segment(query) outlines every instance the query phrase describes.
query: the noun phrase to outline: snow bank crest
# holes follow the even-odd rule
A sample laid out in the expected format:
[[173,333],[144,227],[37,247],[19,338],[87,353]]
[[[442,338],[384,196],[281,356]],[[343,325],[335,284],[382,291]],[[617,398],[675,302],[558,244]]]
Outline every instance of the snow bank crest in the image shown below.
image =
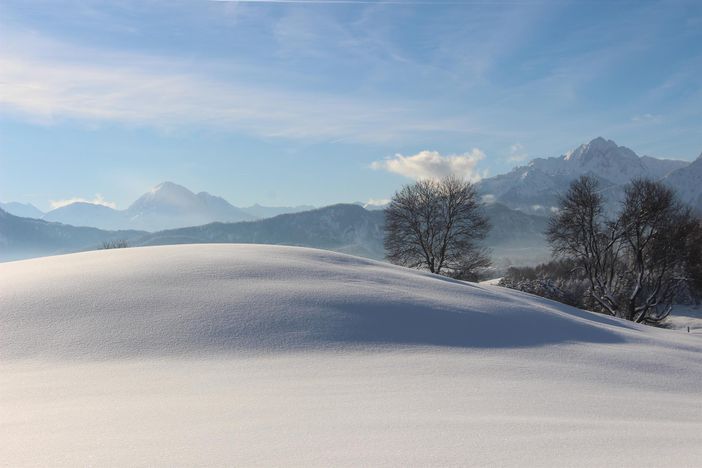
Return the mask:
[[221,244],[153,247],[99,251],[2,264],[0,268],[0,328],[4,337],[0,342],[0,359],[36,356],[106,358],[123,356],[280,352],[309,349],[439,347],[462,348],[518,348],[577,342],[618,343],[671,333],[637,326],[502,288],[470,284],[373,261],[326,251],[291,247]]

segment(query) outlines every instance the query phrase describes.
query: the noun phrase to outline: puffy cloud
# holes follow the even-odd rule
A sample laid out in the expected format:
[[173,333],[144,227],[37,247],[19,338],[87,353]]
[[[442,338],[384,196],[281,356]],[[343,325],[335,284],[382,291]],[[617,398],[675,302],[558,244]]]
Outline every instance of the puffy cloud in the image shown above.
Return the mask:
[[471,151],[463,154],[442,156],[439,152],[425,150],[410,156],[405,156],[397,153],[393,158],[389,158],[382,161],[376,161],[371,164],[371,168],[399,174],[409,178],[419,179],[428,178],[441,178],[450,175],[456,175],[475,182],[486,176],[486,173],[479,173],[476,167],[479,161],[485,158],[485,154],[480,150],[475,148]]
[[93,199],[88,199],[80,197],[74,197],[69,199],[57,200],[51,200],[50,203],[52,209],[56,209],[75,203],[79,202],[105,206],[116,210],[116,203],[105,200],[100,194],[96,194]]

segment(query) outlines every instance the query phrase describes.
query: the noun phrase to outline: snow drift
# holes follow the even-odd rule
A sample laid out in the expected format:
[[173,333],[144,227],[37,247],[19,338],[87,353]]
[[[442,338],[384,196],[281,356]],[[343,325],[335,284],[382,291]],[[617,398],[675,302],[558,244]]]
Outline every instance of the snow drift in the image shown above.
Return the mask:
[[702,457],[702,409],[699,404],[702,381],[702,341],[697,337],[623,322],[499,287],[466,283],[337,253],[293,247],[218,244],[118,249],[0,264],[0,434],[0,464],[21,465],[420,465],[692,465]]
[[108,357],[237,351],[285,351],[313,348],[380,346],[520,347],[572,342],[619,343],[665,336],[645,328],[500,288],[489,288],[328,251],[288,247],[237,245],[207,245],[203,246],[124,249],[83,253],[15,263],[1,269],[0,315],[5,337],[0,344],[0,357],[63,356]]

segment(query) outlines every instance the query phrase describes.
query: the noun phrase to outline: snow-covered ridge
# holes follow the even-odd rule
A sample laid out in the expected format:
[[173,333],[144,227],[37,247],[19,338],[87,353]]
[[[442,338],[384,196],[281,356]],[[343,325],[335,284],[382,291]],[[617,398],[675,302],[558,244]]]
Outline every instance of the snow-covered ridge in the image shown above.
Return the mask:
[[110,357],[136,355],[167,355],[189,353],[284,351],[314,348],[397,346],[427,346],[481,348],[516,348],[580,342],[617,344],[655,340],[668,341],[670,333],[635,325],[508,290],[465,283],[365,259],[314,249],[251,245],[195,245],[124,249],[81,253],[0,265],[0,324],[10,338],[0,341],[0,358],[41,356],[50,357]]

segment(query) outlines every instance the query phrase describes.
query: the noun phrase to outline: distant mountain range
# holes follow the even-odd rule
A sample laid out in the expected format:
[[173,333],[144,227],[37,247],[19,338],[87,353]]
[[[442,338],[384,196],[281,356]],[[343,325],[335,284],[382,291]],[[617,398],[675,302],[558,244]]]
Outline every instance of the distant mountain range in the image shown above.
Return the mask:
[[[177,184],[164,182],[143,195],[125,210],[117,210],[101,205],[86,203],[74,203],[43,214],[31,205],[14,203],[0,204],[0,261],[96,248],[105,240],[124,239],[132,246],[164,244],[226,242],[282,244],[322,248],[378,259],[383,258],[383,205],[342,204],[316,209],[308,206],[288,207],[267,207],[256,205],[246,208],[235,207],[222,198],[203,192],[196,194]],[[658,159],[647,156],[640,157],[631,150],[603,138],[597,138],[559,157],[534,160],[505,174],[482,180],[478,187],[486,202],[485,209],[493,227],[484,244],[491,248],[499,265],[532,264],[546,260],[549,255],[543,234],[550,214],[557,204],[559,195],[566,191],[571,181],[585,173],[598,178],[614,203],[620,198],[624,184],[637,177],[647,177],[662,180],[678,191],[683,200],[692,205],[702,214],[702,155],[694,162]]]
[[184,187],[170,182],[164,182],[138,198],[125,210],[117,210],[101,205],[85,203],[74,203],[51,211],[44,216],[44,220],[79,226],[89,226],[112,230],[117,229],[135,229],[149,231],[155,231],[178,227],[199,225],[217,221],[232,222],[257,219],[256,217],[230,204],[222,198],[203,192],[196,194]]
[[[131,246],[157,245],[191,243],[249,243],[278,244],[313,247],[331,250],[377,259],[384,258],[383,240],[384,214],[382,210],[369,210],[355,204],[339,204],[304,212],[285,214],[257,221],[230,223],[212,223],[199,226],[160,231],[155,233],[131,230],[109,231],[86,227],[78,227],[40,220],[19,217],[0,211],[0,260],[9,260],[99,248],[102,242],[110,240],[125,240]],[[522,213],[499,204],[486,205],[486,213],[494,226],[484,244],[492,249],[497,259],[518,263],[543,261],[547,254],[542,234],[548,218]]]
[[14,216],[0,209],[0,261],[7,261],[49,255],[87,250],[93,250],[99,248],[103,242],[119,240],[126,240],[131,241],[148,234],[142,231],[106,231],[90,227],[78,227],[36,219]]
[[240,208],[241,210],[257,219],[264,219],[269,218],[283,214],[294,213],[312,210],[317,207],[310,205],[301,205],[289,207],[285,206],[280,207],[264,206],[257,204],[252,205],[252,206]]
[[14,215],[22,217],[35,218],[41,218],[45,215],[43,212],[33,205],[29,203],[24,203],[12,202],[4,203],[0,202],[0,208],[6,212]]
[[162,231],[149,235],[137,240],[137,245],[153,245],[195,243],[247,243],[280,244],[321,248],[377,259],[383,259],[383,233],[384,213],[380,211],[370,211],[353,204],[339,204],[300,213],[284,214],[275,217],[253,222],[227,223],[214,223],[201,226]]
[[548,215],[557,205],[559,196],[567,191],[570,183],[581,175],[591,175],[599,180],[603,189],[609,192],[613,204],[620,199],[623,186],[634,179],[643,177],[662,180],[678,191],[684,201],[701,210],[702,206],[699,202],[702,191],[702,168],[699,159],[693,163],[678,160],[658,159],[648,156],[640,157],[630,149],[600,137],[578,147],[559,157],[533,159],[528,165],[513,168],[509,173],[482,180],[479,184],[479,190],[487,199],[499,202],[509,207],[530,213]]
[[[621,197],[623,185],[636,178],[645,177],[664,181],[677,190],[683,200],[702,212],[702,155],[694,162],[639,156],[633,151],[610,140],[599,137],[558,157],[537,158],[504,174],[484,179],[477,184],[486,201],[496,201],[508,207],[547,217],[558,203],[558,197],[566,191],[573,180],[585,174],[597,177],[615,207]],[[143,230],[152,232],[217,222],[251,221],[286,214],[313,210],[314,206],[276,207],[260,206],[236,207],[222,198],[202,192],[196,194],[184,187],[171,182],[164,182],[140,197],[125,210],[116,210],[103,205],[77,202],[43,213],[33,205],[14,202],[0,204],[0,208],[11,214],[78,226],[89,226],[107,230],[126,229]],[[383,209],[385,204],[367,204],[356,202],[368,210]]]
[[241,208],[232,205],[224,199],[205,192],[195,193],[180,185],[170,182],[165,182],[158,185],[140,197],[125,210],[117,210],[104,205],[84,202],[75,202],[44,213],[33,205],[14,202],[0,203],[0,209],[17,216],[34,218],[76,226],[85,226],[108,230],[143,230],[153,232],[166,229],[199,225],[215,222],[228,222],[249,221],[268,218],[282,214],[307,211],[315,207],[307,205],[290,207],[269,207],[256,204],[249,207]]

